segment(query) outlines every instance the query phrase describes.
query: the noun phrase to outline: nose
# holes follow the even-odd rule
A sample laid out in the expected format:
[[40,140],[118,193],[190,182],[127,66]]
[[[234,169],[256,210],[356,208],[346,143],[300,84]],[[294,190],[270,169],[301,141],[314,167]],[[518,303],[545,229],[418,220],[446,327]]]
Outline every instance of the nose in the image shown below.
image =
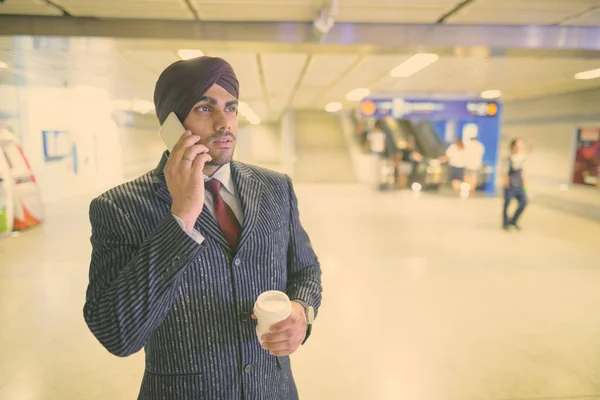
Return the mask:
[[217,132],[226,132],[231,130],[230,126],[229,125],[228,120],[224,112],[215,112],[213,115],[213,127],[216,133]]

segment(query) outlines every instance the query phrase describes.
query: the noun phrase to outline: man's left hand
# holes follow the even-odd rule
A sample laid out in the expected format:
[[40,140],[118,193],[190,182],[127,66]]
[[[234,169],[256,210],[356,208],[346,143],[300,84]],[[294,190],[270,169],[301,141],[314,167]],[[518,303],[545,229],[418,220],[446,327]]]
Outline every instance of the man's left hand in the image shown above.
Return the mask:
[[271,332],[262,336],[263,343],[262,345],[263,349],[268,350],[271,355],[276,356],[287,356],[293,354],[303,342],[306,336],[307,326],[306,314],[303,306],[296,302],[292,301],[292,311],[289,317],[284,320],[272,325],[270,329]]

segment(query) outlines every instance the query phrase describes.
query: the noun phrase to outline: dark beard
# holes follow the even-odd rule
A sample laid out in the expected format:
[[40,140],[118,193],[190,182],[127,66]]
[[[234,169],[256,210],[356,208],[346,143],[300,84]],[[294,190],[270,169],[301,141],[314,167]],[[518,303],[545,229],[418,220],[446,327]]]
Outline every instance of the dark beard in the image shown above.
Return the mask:
[[216,141],[220,140],[224,138],[229,138],[232,142],[232,148],[230,154],[224,154],[218,157],[210,153],[212,160],[205,165],[220,167],[232,161],[233,156],[235,149],[236,141],[236,137],[232,133],[228,131],[229,132],[219,132],[212,135],[206,141],[209,145]]

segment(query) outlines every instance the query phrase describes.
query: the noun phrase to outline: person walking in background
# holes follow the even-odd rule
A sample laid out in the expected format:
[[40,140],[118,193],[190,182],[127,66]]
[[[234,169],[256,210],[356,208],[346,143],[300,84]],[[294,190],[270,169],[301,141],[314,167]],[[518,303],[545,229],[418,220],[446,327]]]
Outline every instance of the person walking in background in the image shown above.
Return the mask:
[[386,151],[387,149],[386,145],[387,137],[383,129],[384,124],[384,120],[376,120],[374,127],[367,135],[367,139],[364,146],[366,151],[371,154],[373,161],[372,165],[374,169],[375,183],[377,189],[382,189],[385,184]]
[[[524,210],[528,201],[525,189],[525,180],[523,170],[525,155],[523,150],[524,144],[521,139],[513,139],[510,144],[510,150],[511,154],[506,161],[504,177],[503,181],[504,185],[503,225],[503,229],[508,230],[511,226],[521,230],[518,221]],[[508,217],[508,210],[510,203],[513,198],[518,199],[518,207],[512,217]]]
[[366,151],[379,158],[383,157],[386,151],[386,135],[383,129],[383,120],[378,120],[375,124],[373,129],[367,134],[366,140],[364,145]]
[[400,150],[396,153],[397,175],[397,189],[404,189],[408,187],[409,180],[415,168],[415,164],[420,162],[424,159],[422,155],[414,149],[414,138],[409,138],[406,142],[406,147]]
[[443,162],[448,162],[450,169],[450,178],[454,191],[458,192],[464,180],[465,169],[467,161],[465,147],[463,142],[460,138],[448,147],[444,156],[439,157],[439,160]]
[[465,145],[466,159],[465,182],[469,184],[471,194],[476,191],[478,184],[478,178],[482,168],[485,149],[484,145],[477,139],[476,132]]

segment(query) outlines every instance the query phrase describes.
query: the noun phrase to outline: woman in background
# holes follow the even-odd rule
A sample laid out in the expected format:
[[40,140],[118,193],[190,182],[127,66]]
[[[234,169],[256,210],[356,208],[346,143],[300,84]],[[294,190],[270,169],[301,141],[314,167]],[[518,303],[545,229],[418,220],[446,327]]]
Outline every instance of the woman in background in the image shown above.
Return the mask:
[[450,177],[453,189],[457,192],[460,190],[460,187],[464,180],[465,170],[467,159],[467,155],[463,141],[459,137],[456,142],[450,145],[446,151],[446,155],[439,157],[439,161],[445,162],[447,161],[450,167]]

